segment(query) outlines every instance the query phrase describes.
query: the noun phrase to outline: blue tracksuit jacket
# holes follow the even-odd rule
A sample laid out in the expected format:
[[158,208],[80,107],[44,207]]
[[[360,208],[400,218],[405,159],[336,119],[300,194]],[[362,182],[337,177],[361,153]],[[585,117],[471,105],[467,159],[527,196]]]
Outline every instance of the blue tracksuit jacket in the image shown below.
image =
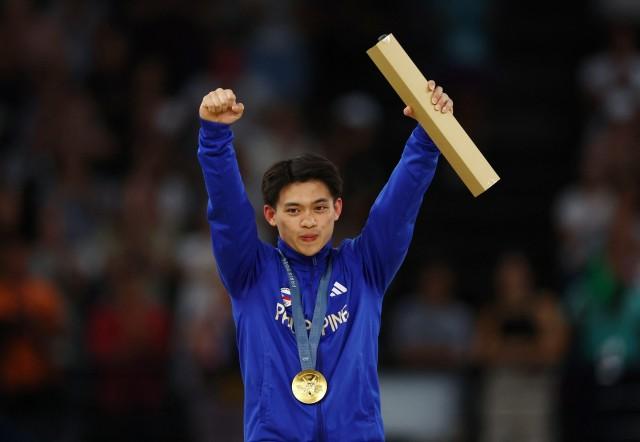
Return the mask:
[[209,198],[208,211],[213,247],[220,276],[231,297],[244,389],[244,436],[246,441],[382,441],[384,437],[377,370],[378,342],[383,295],[406,255],[423,196],[434,174],[439,152],[422,128],[418,126],[409,138],[398,164],[372,207],[366,224],[358,238],[345,240],[337,249],[328,244],[315,256],[309,257],[297,253],[279,239],[278,246],[288,259],[299,281],[305,318],[311,322],[317,289],[328,255],[332,253],[333,271],[329,285],[331,289],[315,368],[324,374],[328,382],[328,393],[319,404],[306,405],[296,401],[291,390],[291,381],[300,368],[292,322],[291,299],[283,288],[288,288],[287,276],[276,248],[259,240],[253,211],[244,189],[232,143],[233,135],[228,125],[201,121],[198,153]]

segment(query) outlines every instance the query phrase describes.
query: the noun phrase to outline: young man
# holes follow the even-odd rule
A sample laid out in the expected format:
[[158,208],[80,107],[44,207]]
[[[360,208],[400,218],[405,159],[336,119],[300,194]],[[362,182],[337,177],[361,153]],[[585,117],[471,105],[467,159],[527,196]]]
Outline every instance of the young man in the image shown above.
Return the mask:
[[[331,242],[334,226],[342,211],[342,182],[334,165],[322,157],[306,155],[277,163],[265,173],[262,186],[265,201],[264,216],[270,225],[277,227],[279,235],[276,248],[258,239],[253,210],[244,189],[233,148],[230,126],[242,116],[244,109],[231,90],[217,89],[204,97],[200,109],[199,157],[209,198],[208,212],[214,252],[221,278],[231,296],[244,389],[244,436],[247,441],[384,441],[377,370],[379,329],[383,295],[406,255],[422,198],[434,174],[440,152],[419,125],[409,138],[399,163],[374,204],[361,234],[333,249]],[[425,90],[437,110],[452,113],[453,101],[431,80]],[[412,108],[406,107],[404,114],[413,117]]]

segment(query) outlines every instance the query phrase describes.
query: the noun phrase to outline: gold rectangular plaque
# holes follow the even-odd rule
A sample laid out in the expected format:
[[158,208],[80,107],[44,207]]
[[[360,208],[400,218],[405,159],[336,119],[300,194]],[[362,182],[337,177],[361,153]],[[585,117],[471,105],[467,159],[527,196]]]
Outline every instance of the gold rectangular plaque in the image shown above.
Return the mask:
[[499,177],[456,119],[451,113],[444,114],[435,110],[434,106],[430,101],[432,93],[425,93],[427,81],[425,77],[419,70],[391,33],[367,51],[367,53],[406,105],[411,106],[418,122],[423,126],[444,156],[474,196],[478,196],[498,181]]

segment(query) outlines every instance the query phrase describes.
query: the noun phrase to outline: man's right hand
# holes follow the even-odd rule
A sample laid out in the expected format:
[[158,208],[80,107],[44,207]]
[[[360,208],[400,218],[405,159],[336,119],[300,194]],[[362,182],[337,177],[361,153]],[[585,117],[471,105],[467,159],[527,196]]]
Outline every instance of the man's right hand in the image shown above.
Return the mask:
[[228,124],[232,124],[242,117],[244,110],[244,104],[236,102],[236,97],[232,90],[219,88],[203,97],[199,110],[199,114],[201,119],[213,122]]

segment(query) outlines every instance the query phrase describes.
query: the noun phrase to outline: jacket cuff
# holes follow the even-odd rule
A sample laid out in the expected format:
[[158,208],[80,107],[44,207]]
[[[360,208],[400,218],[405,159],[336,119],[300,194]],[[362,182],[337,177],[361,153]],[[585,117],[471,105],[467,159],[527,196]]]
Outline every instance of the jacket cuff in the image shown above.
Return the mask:
[[205,138],[210,139],[217,139],[226,138],[232,135],[230,125],[222,123],[213,122],[206,120],[200,119],[201,129],[201,133]]
[[440,151],[424,129],[419,123],[414,130],[413,133],[414,136],[418,141],[427,151],[435,153],[440,153]]

